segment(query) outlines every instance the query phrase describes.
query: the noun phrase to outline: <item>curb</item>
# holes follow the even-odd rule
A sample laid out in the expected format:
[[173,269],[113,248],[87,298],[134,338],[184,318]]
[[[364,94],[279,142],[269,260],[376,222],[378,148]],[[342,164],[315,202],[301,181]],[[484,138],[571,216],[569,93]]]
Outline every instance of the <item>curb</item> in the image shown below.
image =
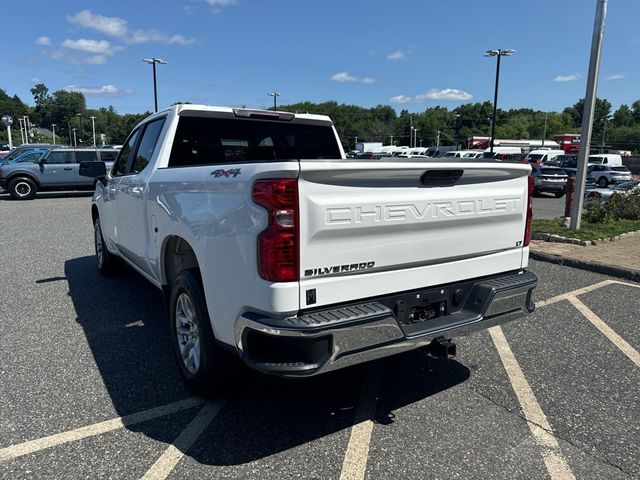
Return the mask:
[[562,265],[612,276],[618,277],[633,281],[640,282],[640,271],[633,269],[622,267],[609,265],[596,262],[590,262],[574,259],[562,257],[558,255],[530,250],[530,258],[559,265]]

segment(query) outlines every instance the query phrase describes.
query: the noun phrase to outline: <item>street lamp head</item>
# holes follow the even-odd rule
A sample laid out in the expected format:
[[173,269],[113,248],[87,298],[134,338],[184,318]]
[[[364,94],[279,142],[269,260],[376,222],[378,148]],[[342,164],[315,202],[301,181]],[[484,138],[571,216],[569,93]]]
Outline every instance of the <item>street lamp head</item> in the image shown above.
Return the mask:
[[499,54],[499,50],[487,50],[485,54],[483,55],[486,57],[498,56]]
[[504,56],[510,56],[516,51],[513,49],[495,49],[493,50],[487,50],[485,54],[484,55],[485,57]]
[[278,92],[269,92],[268,95],[271,96],[275,97],[280,96],[282,95]]
[[511,56],[517,50],[511,49],[505,49],[500,51],[500,55],[505,56]]
[[154,58],[149,58],[141,60],[149,64],[166,64],[167,62],[162,59],[153,57]]

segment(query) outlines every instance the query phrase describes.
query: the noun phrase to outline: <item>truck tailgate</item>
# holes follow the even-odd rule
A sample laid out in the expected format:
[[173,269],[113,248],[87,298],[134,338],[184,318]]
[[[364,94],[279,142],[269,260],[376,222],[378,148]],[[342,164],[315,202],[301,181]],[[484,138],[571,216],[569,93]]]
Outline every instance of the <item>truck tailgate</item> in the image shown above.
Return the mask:
[[[431,160],[398,162],[301,161],[299,182],[301,307],[339,302],[355,295],[360,288],[373,296],[378,288],[387,292],[413,289],[472,277],[477,272],[482,275],[521,268],[527,205],[527,177],[531,168],[525,164],[488,161],[478,162],[455,162]],[[307,290],[318,289],[313,294],[315,304],[309,302]],[[442,275],[443,266],[448,266],[446,275]]]

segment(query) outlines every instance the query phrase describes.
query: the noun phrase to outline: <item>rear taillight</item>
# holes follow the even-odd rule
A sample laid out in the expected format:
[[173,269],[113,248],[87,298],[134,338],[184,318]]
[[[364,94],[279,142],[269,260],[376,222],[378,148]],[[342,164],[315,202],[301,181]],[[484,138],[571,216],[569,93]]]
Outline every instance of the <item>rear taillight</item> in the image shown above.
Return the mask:
[[527,206],[526,222],[524,238],[523,242],[523,246],[528,246],[531,240],[533,212],[532,203],[534,192],[534,186],[535,184],[534,179],[530,174],[528,177]]
[[267,209],[268,215],[268,227],[258,235],[258,270],[261,277],[269,281],[278,282],[299,281],[299,256],[298,197],[297,179],[269,179],[255,182],[253,186],[252,196],[255,203]]

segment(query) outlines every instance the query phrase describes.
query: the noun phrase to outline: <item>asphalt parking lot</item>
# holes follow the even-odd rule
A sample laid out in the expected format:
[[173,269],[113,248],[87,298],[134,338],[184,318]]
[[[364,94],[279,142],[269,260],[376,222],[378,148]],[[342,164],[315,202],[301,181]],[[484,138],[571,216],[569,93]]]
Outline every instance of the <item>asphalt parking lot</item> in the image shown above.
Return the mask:
[[0,342],[0,478],[253,478],[392,479],[579,478],[640,478],[640,366],[639,285],[580,270],[544,263],[530,262],[541,281],[536,293],[537,311],[527,319],[456,340],[459,355],[451,361],[434,360],[417,351],[374,363],[306,380],[286,381],[246,373],[242,389],[207,401],[194,397],[182,385],[172,355],[159,291],[132,271],[113,278],[100,277],[94,265],[88,194],[44,194],[29,202],[16,202],[0,194],[0,263],[2,271]]
[[555,218],[560,216],[564,216],[566,200],[566,196],[559,198],[557,198],[551,194],[545,193],[540,193],[533,198],[534,218],[547,219]]

